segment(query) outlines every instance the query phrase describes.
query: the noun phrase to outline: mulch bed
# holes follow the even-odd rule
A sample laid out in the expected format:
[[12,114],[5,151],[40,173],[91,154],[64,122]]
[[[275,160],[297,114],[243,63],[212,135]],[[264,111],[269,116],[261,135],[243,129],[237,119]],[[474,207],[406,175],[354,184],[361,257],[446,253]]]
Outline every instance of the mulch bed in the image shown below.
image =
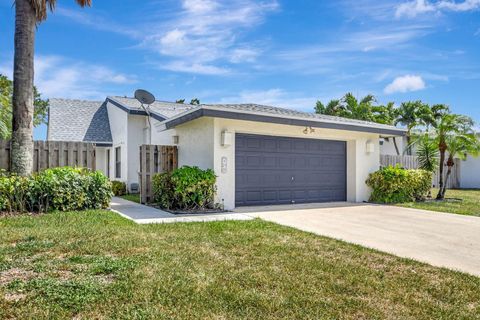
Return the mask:
[[0,218],[6,217],[23,216],[40,216],[46,214],[43,212],[0,212]]

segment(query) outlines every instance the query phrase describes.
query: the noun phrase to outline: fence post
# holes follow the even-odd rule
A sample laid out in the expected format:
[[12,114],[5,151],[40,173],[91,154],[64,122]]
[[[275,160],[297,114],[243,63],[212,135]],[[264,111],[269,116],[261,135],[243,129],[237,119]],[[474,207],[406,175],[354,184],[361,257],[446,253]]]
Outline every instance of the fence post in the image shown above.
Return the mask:
[[139,148],[140,164],[139,179],[141,203],[148,203],[153,201],[153,192],[152,185],[153,177],[156,173],[169,172],[176,168],[178,164],[178,155],[176,146],[146,145],[141,145]]

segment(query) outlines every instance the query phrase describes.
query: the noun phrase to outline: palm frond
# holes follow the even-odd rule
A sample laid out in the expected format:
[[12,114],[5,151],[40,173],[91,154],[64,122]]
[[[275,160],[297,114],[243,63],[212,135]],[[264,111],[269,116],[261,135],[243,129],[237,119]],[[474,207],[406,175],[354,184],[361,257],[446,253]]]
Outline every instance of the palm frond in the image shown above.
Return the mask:
[[439,163],[439,153],[438,146],[434,138],[430,137],[430,136],[426,134],[425,135],[417,136],[415,140],[414,138],[417,148],[416,154],[417,156],[420,169],[426,170],[430,172],[433,172],[437,170]]
[[[47,16],[47,11],[51,11],[52,13],[55,9],[57,0],[30,0],[30,3],[35,13],[36,19],[39,22],[46,20]],[[79,6],[83,7],[87,6],[91,6],[91,0],[76,0],[76,2]]]

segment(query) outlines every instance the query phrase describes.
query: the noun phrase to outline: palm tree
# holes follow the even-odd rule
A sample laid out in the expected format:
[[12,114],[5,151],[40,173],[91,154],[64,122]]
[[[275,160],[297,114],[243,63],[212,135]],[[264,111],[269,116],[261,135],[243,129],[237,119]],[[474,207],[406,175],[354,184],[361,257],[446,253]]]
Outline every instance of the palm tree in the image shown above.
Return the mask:
[[315,112],[319,114],[324,114],[328,115],[360,120],[369,121],[374,121],[372,111],[373,103],[377,102],[373,95],[368,95],[364,97],[359,101],[352,93],[347,93],[342,99],[338,100],[332,100],[325,106],[318,100],[315,108]]
[[407,140],[407,148],[406,150],[407,154],[411,155],[412,132],[414,128],[422,125],[426,126],[427,124],[425,120],[430,118],[429,114],[431,113],[429,106],[418,99],[418,101],[403,102],[397,110],[397,118],[394,125],[400,124],[405,126],[407,130],[406,136]]
[[[445,113],[433,123],[435,134],[440,156],[439,165],[439,191],[437,195],[437,199],[440,200],[444,199],[446,188],[446,180],[450,174],[451,168],[454,164],[453,159],[457,156],[462,157],[459,152],[471,152],[476,153],[473,137],[476,141],[477,139],[473,129],[474,123],[470,117],[456,114]],[[449,169],[446,178],[444,182],[444,168],[447,151],[448,149],[449,155],[448,160],[446,164]]]
[[416,153],[419,165],[419,169],[425,170],[433,173],[437,170],[439,162],[439,151],[437,143],[434,137],[431,136],[427,133],[425,133],[416,137],[414,144],[416,145]]
[[458,159],[462,160],[466,159],[467,155],[477,156],[480,151],[480,142],[478,138],[474,132],[461,130],[463,131],[448,135],[445,140],[447,147],[448,152],[448,156],[446,164],[447,168],[447,172],[445,178],[445,182],[441,189],[439,190],[439,194],[441,194],[441,199],[444,199],[446,191],[446,186],[452,170],[452,168],[455,164],[454,159],[458,158]]
[[[393,101],[386,104],[388,105],[380,105],[372,107],[373,121],[379,123],[390,125],[395,125],[395,120],[396,122],[398,112]],[[400,153],[395,136],[393,136],[392,139],[395,149],[397,155],[400,155]],[[388,141],[389,138],[384,138]]]
[[[34,49],[35,33],[37,24],[43,21],[47,18],[47,10],[53,11],[56,4],[56,0],[15,0],[15,7],[16,11],[14,47],[14,73],[13,77],[14,85],[12,102],[13,106],[12,129],[12,142],[11,151],[12,171],[21,175],[26,175],[32,172],[33,165],[33,134],[34,92],[33,86],[34,74]],[[82,7],[91,5],[91,0],[75,0]]]

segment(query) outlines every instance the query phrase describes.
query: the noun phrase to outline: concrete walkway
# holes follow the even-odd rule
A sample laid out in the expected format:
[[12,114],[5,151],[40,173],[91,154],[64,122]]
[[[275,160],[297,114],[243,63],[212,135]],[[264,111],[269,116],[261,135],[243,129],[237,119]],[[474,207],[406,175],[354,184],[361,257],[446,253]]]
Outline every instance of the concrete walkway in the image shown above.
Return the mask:
[[389,206],[362,204],[331,203],[329,204],[319,204],[240,208],[234,211],[302,230],[338,239],[383,251],[402,257],[410,258],[437,266],[463,271],[480,277],[480,218],[476,217]]
[[207,222],[214,221],[237,220],[251,220],[255,218],[244,214],[230,212],[226,213],[204,214],[175,215],[158,209],[133,202],[117,197],[113,197],[111,203],[111,210],[126,218],[139,224],[162,223],[191,222]]

